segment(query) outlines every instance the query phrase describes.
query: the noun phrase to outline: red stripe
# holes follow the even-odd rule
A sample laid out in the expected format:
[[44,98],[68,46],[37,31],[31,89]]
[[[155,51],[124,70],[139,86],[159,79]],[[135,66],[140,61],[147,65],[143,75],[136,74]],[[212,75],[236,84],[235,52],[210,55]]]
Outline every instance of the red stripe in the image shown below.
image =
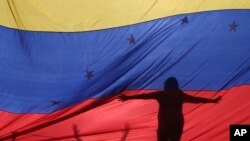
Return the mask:
[[[76,140],[73,129],[72,128],[74,123],[79,131],[78,135],[85,141],[99,141],[104,140],[117,141],[125,138],[129,141],[152,141],[156,140],[157,121],[158,103],[154,100],[132,100],[123,102],[119,101],[114,96],[103,99],[95,99],[89,100],[77,105],[49,114],[16,114],[3,111],[0,111],[0,140],[10,139],[16,136],[16,140],[21,141],[52,140],[58,139],[65,140]],[[222,96],[222,100],[217,104],[184,104],[183,109],[185,120],[184,131],[182,136],[182,140],[229,140],[229,124],[250,124],[250,115],[249,111],[250,103],[250,87],[248,84],[243,86],[235,87],[229,90],[223,90],[219,92],[215,91],[186,91],[187,94],[201,97],[212,98],[219,96]],[[153,90],[136,91],[126,91],[125,94],[131,95],[143,92],[152,92]],[[129,123],[128,132],[124,132],[125,123]],[[13,136],[11,132],[17,132],[13,134]]]

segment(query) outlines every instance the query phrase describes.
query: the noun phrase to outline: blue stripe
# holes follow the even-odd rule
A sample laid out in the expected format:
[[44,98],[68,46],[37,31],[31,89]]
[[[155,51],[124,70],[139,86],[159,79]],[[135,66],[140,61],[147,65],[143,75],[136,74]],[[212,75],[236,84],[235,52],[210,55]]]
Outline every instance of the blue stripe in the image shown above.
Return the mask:
[[[188,23],[182,23],[182,20],[186,15],[175,16],[138,24],[117,28],[87,32],[64,33],[46,32],[32,32],[0,27],[0,109],[17,113],[49,113],[90,98],[98,98],[124,90],[139,89],[162,89],[164,80],[171,76],[175,76],[178,80],[182,90],[217,90],[228,89],[234,86],[250,84],[249,62],[250,40],[250,10],[229,10],[225,11],[220,11],[196,13],[187,15]],[[93,71],[93,77],[87,80],[86,74],[86,70]],[[230,25],[234,22],[238,25],[235,32],[230,30]],[[132,34],[135,39],[135,44],[128,42]],[[61,101],[60,105],[53,105],[51,101]]]

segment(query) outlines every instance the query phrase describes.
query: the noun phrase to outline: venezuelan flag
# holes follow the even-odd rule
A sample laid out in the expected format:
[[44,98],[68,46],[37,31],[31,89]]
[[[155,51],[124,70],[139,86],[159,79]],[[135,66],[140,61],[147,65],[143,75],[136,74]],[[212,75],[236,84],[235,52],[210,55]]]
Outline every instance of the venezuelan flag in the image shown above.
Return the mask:
[[157,128],[161,126],[157,120],[159,104],[156,100],[136,100],[120,101],[118,95],[124,95],[131,96],[146,93],[150,93],[164,89],[164,80],[175,77],[179,84],[179,89],[191,96],[201,97],[211,99],[221,96],[221,100],[217,103],[198,104],[188,103],[183,104],[182,111],[184,119],[181,140],[185,141],[192,140],[198,141],[207,140],[219,141],[224,140],[229,140],[229,124],[250,124],[250,115],[249,111],[250,103],[250,61],[249,57],[250,45],[250,0],[226,0],[220,1],[200,0],[80,0],[0,0],[0,141],[49,141],[53,140],[70,141],[74,140],[81,141],[157,141]]

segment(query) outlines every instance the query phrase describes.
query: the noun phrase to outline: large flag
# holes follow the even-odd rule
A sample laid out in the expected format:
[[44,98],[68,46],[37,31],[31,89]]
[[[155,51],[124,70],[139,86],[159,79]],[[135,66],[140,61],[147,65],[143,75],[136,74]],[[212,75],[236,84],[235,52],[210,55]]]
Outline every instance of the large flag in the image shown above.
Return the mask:
[[181,108],[184,119],[181,141],[193,140],[197,141],[210,140],[220,141],[229,139],[229,125],[234,124],[250,124],[250,70],[250,0],[226,0],[220,1],[200,0],[64,0],[0,0],[0,141],[49,141],[53,140],[74,141],[156,141],[158,127],[162,126],[158,120],[159,103],[155,100],[135,100],[121,101],[118,95],[136,95],[163,90],[166,78],[175,78],[179,84],[179,88],[182,92],[191,96],[214,99],[220,96],[223,98],[217,103],[183,103]]

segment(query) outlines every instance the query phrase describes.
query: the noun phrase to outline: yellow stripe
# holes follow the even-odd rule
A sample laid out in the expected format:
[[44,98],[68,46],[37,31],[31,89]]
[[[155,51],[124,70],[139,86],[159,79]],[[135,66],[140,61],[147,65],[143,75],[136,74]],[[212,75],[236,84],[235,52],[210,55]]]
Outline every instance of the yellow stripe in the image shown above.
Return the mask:
[[250,9],[250,0],[0,0],[0,25],[17,29],[37,31],[62,31],[66,32],[81,31],[85,31],[109,28],[133,24],[151,20],[178,14],[191,13],[205,11],[231,9]]

